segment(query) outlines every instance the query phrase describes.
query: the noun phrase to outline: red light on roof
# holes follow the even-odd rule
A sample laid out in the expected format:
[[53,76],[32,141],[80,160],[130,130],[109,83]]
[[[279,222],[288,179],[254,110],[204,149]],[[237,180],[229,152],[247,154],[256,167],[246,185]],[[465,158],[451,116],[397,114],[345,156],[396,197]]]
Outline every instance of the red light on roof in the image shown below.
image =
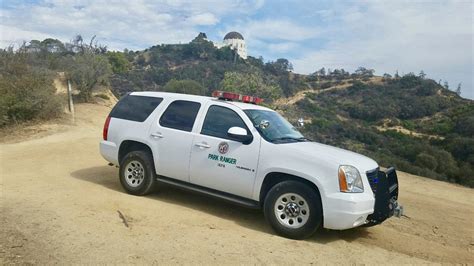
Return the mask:
[[253,98],[253,97],[246,95],[244,96],[242,96],[242,102],[247,103],[251,102]]
[[254,98],[254,103],[257,104],[259,104],[263,102],[264,100],[264,99],[257,97]]
[[241,95],[236,93],[228,92],[218,91],[214,91],[212,95],[214,97],[216,97],[220,99],[231,100],[240,100]]
[[248,103],[259,104],[263,102],[263,99],[258,97],[251,96],[238,94],[237,93],[218,91],[214,91],[211,96],[218,98],[218,99],[227,100],[234,101],[232,100],[240,101],[246,103]]

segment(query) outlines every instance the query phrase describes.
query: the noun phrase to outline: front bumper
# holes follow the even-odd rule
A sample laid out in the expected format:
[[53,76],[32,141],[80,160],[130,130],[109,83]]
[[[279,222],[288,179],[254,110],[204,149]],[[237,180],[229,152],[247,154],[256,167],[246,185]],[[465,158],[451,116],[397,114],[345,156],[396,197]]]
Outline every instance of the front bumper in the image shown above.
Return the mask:
[[365,193],[334,193],[327,196],[325,201],[324,212],[324,228],[338,230],[348,229],[360,226],[370,226],[379,224],[392,216],[400,217],[403,213],[403,207],[398,202],[398,179],[394,168],[388,168],[385,172],[378,169],[367,173],[367,175],[373,194],[368,191]]

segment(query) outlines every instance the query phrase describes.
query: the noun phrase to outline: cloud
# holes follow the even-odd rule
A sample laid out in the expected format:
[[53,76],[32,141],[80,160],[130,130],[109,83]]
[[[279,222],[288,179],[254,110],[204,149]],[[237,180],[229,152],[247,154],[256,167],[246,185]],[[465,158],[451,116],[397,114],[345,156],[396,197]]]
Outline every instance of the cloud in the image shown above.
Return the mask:
[[267,48],[273,52],[274,53],[285,53],[295,49],[299,46],[298,43],[292,42],[282,42],[280,43],[274,43],[268,44]]
[[219,20],[214,14],[208,13],[201,13],[203,14],[194,15],[192,16],[188,19],[189,23],[193,24],[194,25],[215,25]]
[[121,49],[125,48],[142,49],[161,43],[172,43],[187,42],[194,38],[200,30],[200,26],[212,26],[219,22],[222,17],[251,14],[262,6],[263,1],[252,1],[248,0],[236,1],[225,0],[221,1],[212,0],[194,1],[171,0],[147,1],[143,0],[129,1],[122,0],[116,1],[83,1],[61,0],[47,0],[38,2],[22,3],[7,2],[1,7],[0,22],[2,33],[0,45],[23,42],[35,38],[54,37],[66,42],[76,34],[82,34],[86,39],[96,35],[98,40],[113,49]]
[[249,20],[237,23],[231,27],[227,27],[227,31],[237,28],[249,39],[254,40],[279,41],[300,41],[313,38],[319,35],[322,31],[318,27],[301,25],[289,19],[279,18],[274,19],[263,19]]
[[393,73],[398,70],[402,73],[425,71],[431,78],[448,80],[453,88],[459,82],[463,82],[464,96],[474,98],[472,85],[473,61],[472,20],[472,2],[447,1],[442,3],[432,2],[377,2],[373,1],[353,5],[339,6],[332,16],[328,16],[328,11],[323,12],[328,24],[326,35],[330,37],[322,48],[313,50],[307,49],[304,54],[296,57],[292,60],[296,72],[310,73],[321,67],[338,68],[353,70],[359,66],[364,66],[376,69],[378,74]]

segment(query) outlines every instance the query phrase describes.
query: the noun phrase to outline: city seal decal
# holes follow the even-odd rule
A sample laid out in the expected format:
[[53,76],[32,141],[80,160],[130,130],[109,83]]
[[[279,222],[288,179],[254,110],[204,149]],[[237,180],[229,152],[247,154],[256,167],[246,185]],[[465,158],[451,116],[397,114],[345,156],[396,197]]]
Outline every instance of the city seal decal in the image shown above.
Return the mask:
[[221,142],[218,146],[218,150],[220,154],[226,154],[228,152],[229,146],[227,142]]

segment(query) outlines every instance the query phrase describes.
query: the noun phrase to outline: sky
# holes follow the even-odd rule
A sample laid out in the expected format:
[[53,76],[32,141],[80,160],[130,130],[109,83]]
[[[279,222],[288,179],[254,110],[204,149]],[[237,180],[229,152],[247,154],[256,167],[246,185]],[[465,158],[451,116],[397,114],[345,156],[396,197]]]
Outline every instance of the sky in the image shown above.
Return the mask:
[[113,50],[141,50],[157,44],[168,43],[187,43],[200,32],[205,32],[210,40],[220,42],[228,31],[238,31],[245,37],[249,56],[263,57],[266,62],[286,57],[293,64],[295,73],[311,73],[323,67],[332,69],[341,68],[352,72],[360,66],[375,69],[377,75],[413,72],[417,75],[422,69],[431,79],[446,81],[453,90],[461,83],[462,97],[474,99],[473,74],[473,23],[474,3],[469,0],[420,1],[412,0],[349,1],[243,0],[205,0],[201,1],[167,0],[147,1],[143,0],[129,1],[34,0],[18,1],[0,0],[0,48],[18,44],[33,39],[56,38],[62,41],[70,41],[76,34],[80,34],[87,40],[96,34],[98,42]]

